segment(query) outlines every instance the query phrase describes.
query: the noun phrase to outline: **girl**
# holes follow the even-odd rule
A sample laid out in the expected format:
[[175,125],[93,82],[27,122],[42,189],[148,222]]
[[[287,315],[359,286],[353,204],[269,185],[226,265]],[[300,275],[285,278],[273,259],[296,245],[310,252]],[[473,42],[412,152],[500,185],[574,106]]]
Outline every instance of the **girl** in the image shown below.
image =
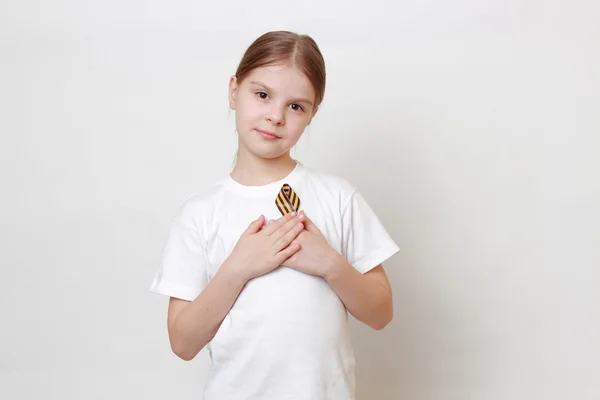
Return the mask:
[[172,351],[183,360],[192,360],[206,345],[212,361],[204,392],[204,400],[240,399],[283,400],[353,399],[355,391],[353,348],[350,344],[347,312],[374,329],[381,329],[389,323],[393,313],[391,288],[381,263],[400,250],[360,193],[348,181],[311,170],[292,158],[290,152],[314,117],[323,99],[326,78],[324,61],[318,46],[309,36],[283,31],[265,33],[248,48],[229,84],[229,103],[235,114],[239,143],[236,165],[228,176],[186,200],[173,221],[162,262],[150,290],[170,297],[168,312],[168,331]]

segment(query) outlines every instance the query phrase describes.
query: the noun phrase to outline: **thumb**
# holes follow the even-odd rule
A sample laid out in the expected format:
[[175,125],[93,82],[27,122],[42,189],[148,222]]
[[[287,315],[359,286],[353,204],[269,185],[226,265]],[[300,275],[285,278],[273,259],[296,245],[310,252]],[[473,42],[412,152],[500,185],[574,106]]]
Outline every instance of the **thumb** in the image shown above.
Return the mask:
[[247,229],[243,232],[242,236],[247,236],[259,232],[261,228],[264,224],[264,217],[262,214],[258,219],[251,222]]
[[320,235],[322,235],[322,233],[321,232],[308,216],[302,210],[302,214],[304,215],[304,221],[305,229],[310,232],[316,233]]

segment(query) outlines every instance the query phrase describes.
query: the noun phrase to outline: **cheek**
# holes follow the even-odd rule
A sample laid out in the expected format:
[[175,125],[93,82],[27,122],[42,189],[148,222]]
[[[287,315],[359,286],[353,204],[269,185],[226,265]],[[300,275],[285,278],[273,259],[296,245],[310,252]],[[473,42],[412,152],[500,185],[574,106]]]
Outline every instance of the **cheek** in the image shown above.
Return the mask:
[[305,129],[309,121],[308,117],[304,114],[299,115],[297,114],[292,114],[287,117],[286,123],[288,126],[288,130],[295,136],[301,136]]
[[260,118],[262,114],[261,109],[259,103],[251,101],[245,101],[237,108],[236,113],[236,118],[237,122],[246,123],[253,122]]

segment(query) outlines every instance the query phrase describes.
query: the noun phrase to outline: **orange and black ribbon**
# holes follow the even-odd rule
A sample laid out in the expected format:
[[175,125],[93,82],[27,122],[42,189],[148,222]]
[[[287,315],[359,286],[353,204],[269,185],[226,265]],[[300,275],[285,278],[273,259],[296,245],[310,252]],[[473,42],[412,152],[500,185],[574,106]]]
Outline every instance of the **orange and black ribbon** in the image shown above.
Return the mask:
[[275,202],[280,212],[284,215],[288,214],[290,212],[294,211],[298,212],[300,205],[300,200],[298,196],[288,184],[284,184],[282,187],[275,200]]

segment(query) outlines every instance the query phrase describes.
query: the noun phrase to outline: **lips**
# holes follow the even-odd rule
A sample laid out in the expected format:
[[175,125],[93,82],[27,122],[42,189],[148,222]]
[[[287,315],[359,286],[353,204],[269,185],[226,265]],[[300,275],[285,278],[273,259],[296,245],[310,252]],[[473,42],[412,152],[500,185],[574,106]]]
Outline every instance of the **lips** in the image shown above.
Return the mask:
[[265,137],[275,139],[280,139],[281,137],[274,133],[273,132],[261,130],[257,129],[256,131]]

